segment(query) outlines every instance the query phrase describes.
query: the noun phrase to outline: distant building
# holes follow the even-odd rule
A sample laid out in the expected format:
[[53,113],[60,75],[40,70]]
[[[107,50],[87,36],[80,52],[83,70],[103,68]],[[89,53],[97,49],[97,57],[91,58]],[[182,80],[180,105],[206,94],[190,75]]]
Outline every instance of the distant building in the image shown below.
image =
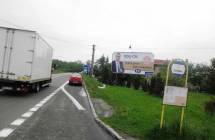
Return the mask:
[[154,59],[154,74],[156,74],[160,72],[161,68],[166,67],[167,66],[169,61],[168,60]]

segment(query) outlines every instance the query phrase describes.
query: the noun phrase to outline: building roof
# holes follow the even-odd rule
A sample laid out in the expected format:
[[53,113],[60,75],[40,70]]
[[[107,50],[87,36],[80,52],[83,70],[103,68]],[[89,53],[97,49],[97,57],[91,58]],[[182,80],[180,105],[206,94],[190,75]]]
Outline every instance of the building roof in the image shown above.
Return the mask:
[[155,65],[167,65],[169,61],[167,60],[155,59],[154,62]]

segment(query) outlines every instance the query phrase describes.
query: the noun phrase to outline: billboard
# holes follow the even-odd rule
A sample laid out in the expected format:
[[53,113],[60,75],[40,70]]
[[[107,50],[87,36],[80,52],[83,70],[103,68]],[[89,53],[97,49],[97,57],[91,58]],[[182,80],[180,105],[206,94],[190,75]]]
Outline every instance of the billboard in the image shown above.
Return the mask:
[[181,87],[169,86],[165,86],[164,96],[163,100],[163,104],[169,105],[182,106],[186,106],[187,98],[188,88]]
[[145,75],[146,72],[154,72],[154,56],[152,53],[140,52],[114,52],[112,56],[112,72],[115,73],[133,74],[141,74]]

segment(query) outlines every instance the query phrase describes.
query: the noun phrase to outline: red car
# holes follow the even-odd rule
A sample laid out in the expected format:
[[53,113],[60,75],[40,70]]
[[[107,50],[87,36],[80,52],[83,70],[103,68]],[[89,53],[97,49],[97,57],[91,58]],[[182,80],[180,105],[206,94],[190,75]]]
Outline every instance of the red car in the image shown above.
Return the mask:
[[81,74],[77,73],[73,73],[69,80],[69,85],[77,84],[82,85],[82,78]]

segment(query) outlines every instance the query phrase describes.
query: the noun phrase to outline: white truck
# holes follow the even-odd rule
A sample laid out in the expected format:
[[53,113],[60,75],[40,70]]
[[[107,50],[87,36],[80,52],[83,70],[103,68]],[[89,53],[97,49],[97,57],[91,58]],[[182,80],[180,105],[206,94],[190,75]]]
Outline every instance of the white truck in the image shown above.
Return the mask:
[[53,50],[51,46],[38,34],[34,31],[25,30],[12,28],[0,27],[0,88],[4,89],[11,90],[26,92],[33,90],[37,92],[44,86],[48,86],[51,81],[52,58]]

